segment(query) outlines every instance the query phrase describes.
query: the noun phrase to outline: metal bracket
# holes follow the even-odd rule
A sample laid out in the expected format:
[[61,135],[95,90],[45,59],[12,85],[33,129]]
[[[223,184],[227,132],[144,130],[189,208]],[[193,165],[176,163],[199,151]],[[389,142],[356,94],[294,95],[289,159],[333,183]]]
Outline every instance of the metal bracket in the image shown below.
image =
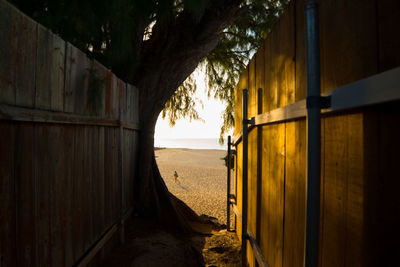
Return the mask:
[[255,124],[255,117],[251,117],[253,118],[243,120],[244,123],[249,124],[252,126],[256,125]]
[[306,98],[306,105],[307,109],[313,108],[324,109],[331,107],[331,96],[310,96]]
[[230,151],[232,155],[236,155],[237,154],[236,150],[232,149]]

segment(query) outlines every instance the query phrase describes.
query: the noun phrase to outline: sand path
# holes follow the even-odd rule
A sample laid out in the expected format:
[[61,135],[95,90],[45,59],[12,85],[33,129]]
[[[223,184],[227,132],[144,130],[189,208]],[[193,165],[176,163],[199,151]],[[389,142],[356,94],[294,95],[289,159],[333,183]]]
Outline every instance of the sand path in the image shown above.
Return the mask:
[[[220,150],[200,150],[167,148],[169,149],[160,149],[156,150],[156,158],[160,171],[169,190],[175,195],[186,203],[199,215],[204,214],[217,218],[221,223],[226,224],[226,180],[227,170],[222,159],[226,155],[226,151]],[[178,172],[178,182],[174,181],[174,171]]]

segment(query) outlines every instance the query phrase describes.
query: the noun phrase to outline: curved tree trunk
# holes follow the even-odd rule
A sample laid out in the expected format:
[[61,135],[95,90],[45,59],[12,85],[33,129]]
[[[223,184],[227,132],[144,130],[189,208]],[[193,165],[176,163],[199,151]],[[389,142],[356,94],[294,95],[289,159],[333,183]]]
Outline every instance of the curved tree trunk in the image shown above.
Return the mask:
[[198,216],[185,204],[169,192],[162,178],[156,163],[154,151],[154,134],[156,121],[166,102],[171,98],[175,91],[195,69],[199,63],[217,44],[222,30],[232,23],[238,14],[240,4],[243,0],[217,0],[211,1],[212,5],[200,20],[196,20],[189,14],[184,13],[175,20],[168,24],[155,25],[150,40],[143,44],[141,51],[141,65],[137,72],[133,73],[129,81],[139,89],[139,115],[140,119],[139,172],[135,184],[136,191],[135,196],[136,209],[141,215],[153,217],[170,229],[185,232],[191,231],[189,220],[199,220]]
[[153,119],[146,121],[149,117],[144,117],[142,121],[142,127],[140,132],[139,155],[139,179],[136,180],[135,188],[137,189],[135,193],[136,199],[136,210],[140,215],[154,218],[171,230],[177,231],[192,232],[189,221],[198,220],[198,216],[187,205],[170,193],[160,173],[156,162],[154,150],[154,132],[156,119],[153,113]]

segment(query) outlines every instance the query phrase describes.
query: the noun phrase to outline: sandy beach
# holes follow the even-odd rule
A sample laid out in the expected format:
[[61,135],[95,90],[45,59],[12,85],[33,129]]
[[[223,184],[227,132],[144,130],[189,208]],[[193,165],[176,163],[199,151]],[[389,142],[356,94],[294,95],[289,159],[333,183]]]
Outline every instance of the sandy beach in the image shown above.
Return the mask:
[[[205,214],[217,218],[221,223],[226,224],[226,180],[227,170],[222,159],[226,155],[226,151],[222,150],[203,150],[174,148],[156,149],[156,158],[160,171],[169,190],[193,209],[198,215]],[[175,171],[179,174],[176,182],[174,176]]]

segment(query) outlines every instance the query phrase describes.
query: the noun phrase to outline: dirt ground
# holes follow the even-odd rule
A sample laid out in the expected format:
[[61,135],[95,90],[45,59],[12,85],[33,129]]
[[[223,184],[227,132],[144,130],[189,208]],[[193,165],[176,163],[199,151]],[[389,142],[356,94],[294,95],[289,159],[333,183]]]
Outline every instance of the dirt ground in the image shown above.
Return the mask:
[[240,244],[235,234],[210,223],[198,224],[193,227],[200,233],[188,235],[171,234],[158,224],[154,222],[147,220],[136,218],[129,225],[127,231],[125,244],[113,250],[103,263],[102,267],[111,266],[144,267],[165,267],[172,266],[177,267],[214,266],[240,266]]

